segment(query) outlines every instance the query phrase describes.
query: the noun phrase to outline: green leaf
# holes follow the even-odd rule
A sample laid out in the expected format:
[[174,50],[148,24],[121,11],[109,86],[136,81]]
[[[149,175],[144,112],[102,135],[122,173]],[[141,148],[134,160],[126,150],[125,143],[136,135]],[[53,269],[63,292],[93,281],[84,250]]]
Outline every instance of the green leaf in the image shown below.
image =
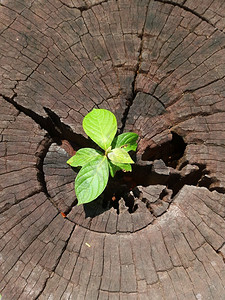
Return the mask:
[[113,178],[115,176],[116,172],[120,170],[120,167],[119,167],[114,164],[109,160],[108,161],[110,174]]
[[114,137],[117,131],[117,123],[115,115],[111,112],[107,110],[103,109],[94,109],[84,117],[83,122],[83,127],[85,132],[95,143],[99,145],[102,149],[107,150],[111,144]]
[[106,186],[108,181],[109,173],[108,161],[106,156],[98,156],[93,160],[83,166],[79,172],[75,180],[75,190],[78,201],[78,205],[90,202],[98,197],[102,193]]
[[120,167],[120,169],[126,172],[129,172],[127,171],[131,172],[132,170],[132,166],[130,164],[126,163],[127,164],[116,164],[116,166]]
[[132,166],[130,164],[126,163],[127,164],[117,163],[112,163],[112,161],[108,160],[109,166],[109,170],[112,177],[114,177],[117,171],[122,170],[126,172],[129,172],[127,171],[131,172],[132,170]]
[[83,149],[79,149],[74,156],[71,157],[67,162],[67,163],[73,167],[83,166],[89,162],[93,160],[97,157],[100,156],[104,156],[102,155],[104,154],[99,151],[92,148],[81,148]]
[[108,153],[108,157],[112,162],[116,164],[117,163],[134,163],[134,162],[131,158],[130,156],[124,149],[120,148],[114,148],[116,149],[112,149],[111,152]]
[[137,145],[136,140],[137,142],[138,136],[137,134],[132,132],[127,132],[129,133],[125,133],[121,134],[114,138],[113,142],[112,143],[112,148],[117,148],[121,147],[122,148],[127,152],[132,151],[130,150],[136,151]]

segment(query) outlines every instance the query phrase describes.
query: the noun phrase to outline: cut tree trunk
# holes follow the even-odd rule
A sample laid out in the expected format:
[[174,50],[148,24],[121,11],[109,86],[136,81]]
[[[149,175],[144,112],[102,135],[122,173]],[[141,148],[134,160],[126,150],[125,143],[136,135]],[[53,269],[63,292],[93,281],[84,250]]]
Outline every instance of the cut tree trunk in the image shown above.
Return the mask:
[[[196,1],[192,0],[63,0],[19,1],[2,0],[0,4],[0,93],[1,108],[0,179],[0,292],[3,300],[48,299],[72,300],[77,299],[131,299],[170,300],[181,299],[214,300],[225,299],[225,110],[225,6],[223,1],[215,0]],[[109,183],[103,195],[90,204],[78,206],[74,190],[75,172],[65,163],[79,148],[93,146],[82,130],[82,119],[93,108],[110,109],[117,116],[119,132],[133,131],[139,134],[138,152],[134,157],[137,161],[132,173],[119,173]]]

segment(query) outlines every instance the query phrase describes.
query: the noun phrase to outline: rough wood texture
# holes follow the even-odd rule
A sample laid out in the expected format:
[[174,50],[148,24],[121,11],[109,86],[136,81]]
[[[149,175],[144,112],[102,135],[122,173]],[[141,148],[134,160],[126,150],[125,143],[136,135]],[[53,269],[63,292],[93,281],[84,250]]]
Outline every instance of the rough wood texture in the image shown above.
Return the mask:
[[[200,2],[191,0],[64,0],[18,1],[2,0],[0,4],[0,130],[1,134],[0,147],[0,292],[3,300],[47,299],[62,300],[86,299],[195,300],[224,300],[225,290],[225,195],[225,9],[225,4],[220,0],[204,0]],[[120,174],[115,181],[111,181],[103,196],[87,206],[77,206],[73,186],[76,173],[66,165],[66,161],[78,148],[92,144],[84,134],[81,126],[83,117],[94,107],[109,109],[115,113],[121,131],[136,131],[140,136],[136,166],[132,174]]]

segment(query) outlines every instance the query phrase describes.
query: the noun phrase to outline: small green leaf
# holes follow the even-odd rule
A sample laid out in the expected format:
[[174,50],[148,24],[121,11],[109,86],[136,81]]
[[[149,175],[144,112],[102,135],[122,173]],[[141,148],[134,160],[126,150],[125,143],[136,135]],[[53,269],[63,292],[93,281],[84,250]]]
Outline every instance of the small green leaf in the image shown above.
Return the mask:
[[132,170],[132,166],[130,164],[126,163],[127,164],[116,164],[119,168],[120,166],[120,169],[127,172],[131,172]]
[[67,163],[73,167],[83,166],[89,162],[93,160],[97,157],[100,156],[104,156],[102,155],[104,154],[99,151],[92,148],[81,148],[83,149],[79,149],[74,156],[71,157],[67,162]]
[[116,148],[114,149],[109,153],[108,154],[108,158],[114,163],[134,163],[134,162],[131,158],[130,156],[124,149],[120,148]]
[[117,171],[122,170],[126,172],[129,172],[127,171],[131,172],[132,170],[132,166],[130,164],[126,163],[127,164],[117,163],[112,163],[112,161],[108,160],[110,173],[112,177],[114,177]]
[[88,203],[95,199],[102,193],[106,186],[108,181],[109,173],[108,161],[106,156],[98,156],[93,160],[88,163],[82,167],[77,176],[75,180],[75,190],[78,201],[78,205],[81,204]]
[[102,149],[107,150],[110,146],[115,135],[117,131],[117,121],[115,115],[111,112],[107,110],[103,109],[94,109],[84,117],[83,122],[83,127],[85,132],[95,143],[99,145]]
[[113,178],[115,176],[116,172],[120,170],[120,167],[119,167],[114,164],[109,160],[108,161],[110,174]]
[[132,151],[130,150],[136,151],[137,145],[136,140],[137,142],[138,136],[137,134],[132,132],[127,132],[129,133],[125,133],[121,134],[114,138],[113,142],[112,143],[112,148],[117,148],[121,147],[122,148],[127,152]]

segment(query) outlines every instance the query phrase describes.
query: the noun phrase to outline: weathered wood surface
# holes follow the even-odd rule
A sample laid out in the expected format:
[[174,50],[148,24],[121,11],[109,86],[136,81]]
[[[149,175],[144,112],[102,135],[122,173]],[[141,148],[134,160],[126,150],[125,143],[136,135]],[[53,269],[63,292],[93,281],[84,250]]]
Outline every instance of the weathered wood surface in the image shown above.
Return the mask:
[[[0,92],[1,109],[0,122],[1,137],[0,150],[0,250],[0,292],[3,300],[44,299],[129,299],[172,300],[176,299],[223,300],[225,296],[225,195],[225,4],[220,0],[205,0],[201,1],[185,0],[168,1],[158,0],[78,0],[19,1],[0,0]],[[117,117],[120,129],[136,131],[140,136],[137,158],[138,165],[132,178],[121,177],[121,183],[126,182],[131,191],[125,189],[123,198],[116,203],[102,205],[102,199],[85,207],[77,206],[73,188],[75,173],[66,165],[66,161],[79,147],[90,145],[81,128],[82,117],[94,107],[110,109]],[[104,196],[111,197],[118,183],[112,183]]]

